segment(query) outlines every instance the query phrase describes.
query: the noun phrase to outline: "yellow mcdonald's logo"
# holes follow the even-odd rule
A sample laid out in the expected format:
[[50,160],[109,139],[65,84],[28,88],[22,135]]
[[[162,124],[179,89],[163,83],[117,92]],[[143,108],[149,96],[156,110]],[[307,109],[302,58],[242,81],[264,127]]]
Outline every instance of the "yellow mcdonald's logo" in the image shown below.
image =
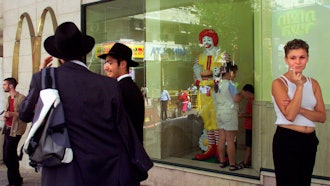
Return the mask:
[[34,73],[38,71],[39,71],[40,58],[41,54],[41,42],[43,31],[44,26],[45,18],[48,12],[50,14],[53,26],[54,33],[55,31],[58,25],[57,26],[57,22],[53,9],[50,7],[46,7],[43,11],[39,21],[37,31],[37,36],[35,33],[33,25],[30,17],[28,13],[23,13],[20,17],[18,23],[15,40],[12,65],[12,77],[16,78],[18,81],[18,73],[19,53],[21,36],[22,30],[22,26],[24,19],[25,18],[27,22],[29,30],[31,42],[32,56],[32,72]]

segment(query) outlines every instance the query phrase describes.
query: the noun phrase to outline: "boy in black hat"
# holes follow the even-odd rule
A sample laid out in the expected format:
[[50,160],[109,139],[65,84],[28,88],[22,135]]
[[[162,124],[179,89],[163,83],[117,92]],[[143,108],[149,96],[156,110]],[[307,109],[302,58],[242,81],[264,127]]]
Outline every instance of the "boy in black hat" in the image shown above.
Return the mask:
[[[74,23],[70,22],[65,22],[58,26],[54,35],[47,38],[44,42],[45,50],[51,55],[64,61],[62,65],[55,69],[56,86],[62,101],[66,124],[74,157],[71,163],[64,164],[54,167],[42,167],[41,185],[46,186],[59,186],[104,185],[123,185],[138,186],[142,180],[146,179],[147,175],[141,175],[140,172],[132,162],[132,158],[136,158],[136,151],[131,151],[132,148],[139,146],[139,142],[135,144],[134,135],[130,135],[127,127],[131,124],[129,118],[125,112],[117,80],[110,78],[91,72],[82,60],[85,55],[91,51],[94,46],[95,42],[91,36],[83,35]],[[26,122],[31,122],[34,114],[34,109],[38,99],[41,85],[41,72],[34,74],[31,81],[29,93],[19,109],[19,115],[20,119]]]
[[121,91],[123,97],[124,103],[125,108],[130,117],[130,118],[133,123],[136,132],[142,144],[143,144],[143,128],[145,112],[144,101],[143,96],[140,90],[136,84],[132,79],[129,73],[129,67],[135,67],[139,65],[137,62],[132,60],[132,50],[127,46],[123,44],[119,43],[115,43],[108,53],[97,56],[100,58],[105,60],[104,65],[104,69],[109,77],[115,78],[118,80]]

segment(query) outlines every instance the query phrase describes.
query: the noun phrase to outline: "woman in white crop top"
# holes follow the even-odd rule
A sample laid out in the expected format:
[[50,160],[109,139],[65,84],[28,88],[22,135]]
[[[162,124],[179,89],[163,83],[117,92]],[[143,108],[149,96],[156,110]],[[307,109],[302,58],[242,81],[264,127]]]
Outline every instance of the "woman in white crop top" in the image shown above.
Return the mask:
[[276,122],[277,128],[273,140],[273,155],[277,186],[285,185],[298,186],[310,185],[317,150],[318,140],[315,134],[315,126],[314,122],[319,122],[324,123],[326,119],[326,112],[324,103],[322,98],[321,89],[318,83],[315,79],[305,77],[302,73],[305,68],[309,58],[308,45],[305,41],[298,39],[294,39],[286,44],[284,48],[285,54],[285,61],[288,66],[288,71],[279,78],[275,79],[272,84],[272,97],[277,118]]

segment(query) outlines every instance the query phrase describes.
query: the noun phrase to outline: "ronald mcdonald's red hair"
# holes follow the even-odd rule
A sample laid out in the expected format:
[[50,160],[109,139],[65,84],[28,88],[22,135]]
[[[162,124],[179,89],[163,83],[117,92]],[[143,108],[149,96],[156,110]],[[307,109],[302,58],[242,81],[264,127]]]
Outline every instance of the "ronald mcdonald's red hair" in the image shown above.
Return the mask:
[[200,32],[199,37],[199,43],[202,44],[202,38],[205,36],[211,37],[213,40],[214,46],[217,46],[218,44],[218,35],[215,30],[211,29],[204,29]]

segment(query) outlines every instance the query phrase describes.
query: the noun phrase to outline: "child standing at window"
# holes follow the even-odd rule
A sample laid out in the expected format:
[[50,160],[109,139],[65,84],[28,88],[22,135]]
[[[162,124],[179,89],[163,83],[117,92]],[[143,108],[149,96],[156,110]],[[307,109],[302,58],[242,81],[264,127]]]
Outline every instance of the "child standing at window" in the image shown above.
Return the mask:
[[245,142],[246,150],[244,159],[239,165],[242,167],[246,168],[250,168],[251,167],[252,143],[252,106],[254,99],[254,87],[250,84],[245,84],[241,92],[242,99],[243,98],[247,100],[246,108],[244,113],[240,113],[240,117],[243,117],[244,119],[243,126],[244,124],[245,134]]
[[241,97],[235,85],[232,81],[235,78],[237,70],[238,70],[237,65],[233,64],[233,62],[226,62],[221,68],[220,73],[221,79],[218,85],[218,88],[216,88],[215,99],[216,114],[217,124],[219,134],[218,147],[220,166],[222,168],[227,167],[228,163],[225,156],[225,145],[227,142],[227,152],[230,166],[229,169],[231,171],[242,169],[243,168],[236,163],[236,155],[235,142],[236,134],[238,130],[238,104],[241,99]]

